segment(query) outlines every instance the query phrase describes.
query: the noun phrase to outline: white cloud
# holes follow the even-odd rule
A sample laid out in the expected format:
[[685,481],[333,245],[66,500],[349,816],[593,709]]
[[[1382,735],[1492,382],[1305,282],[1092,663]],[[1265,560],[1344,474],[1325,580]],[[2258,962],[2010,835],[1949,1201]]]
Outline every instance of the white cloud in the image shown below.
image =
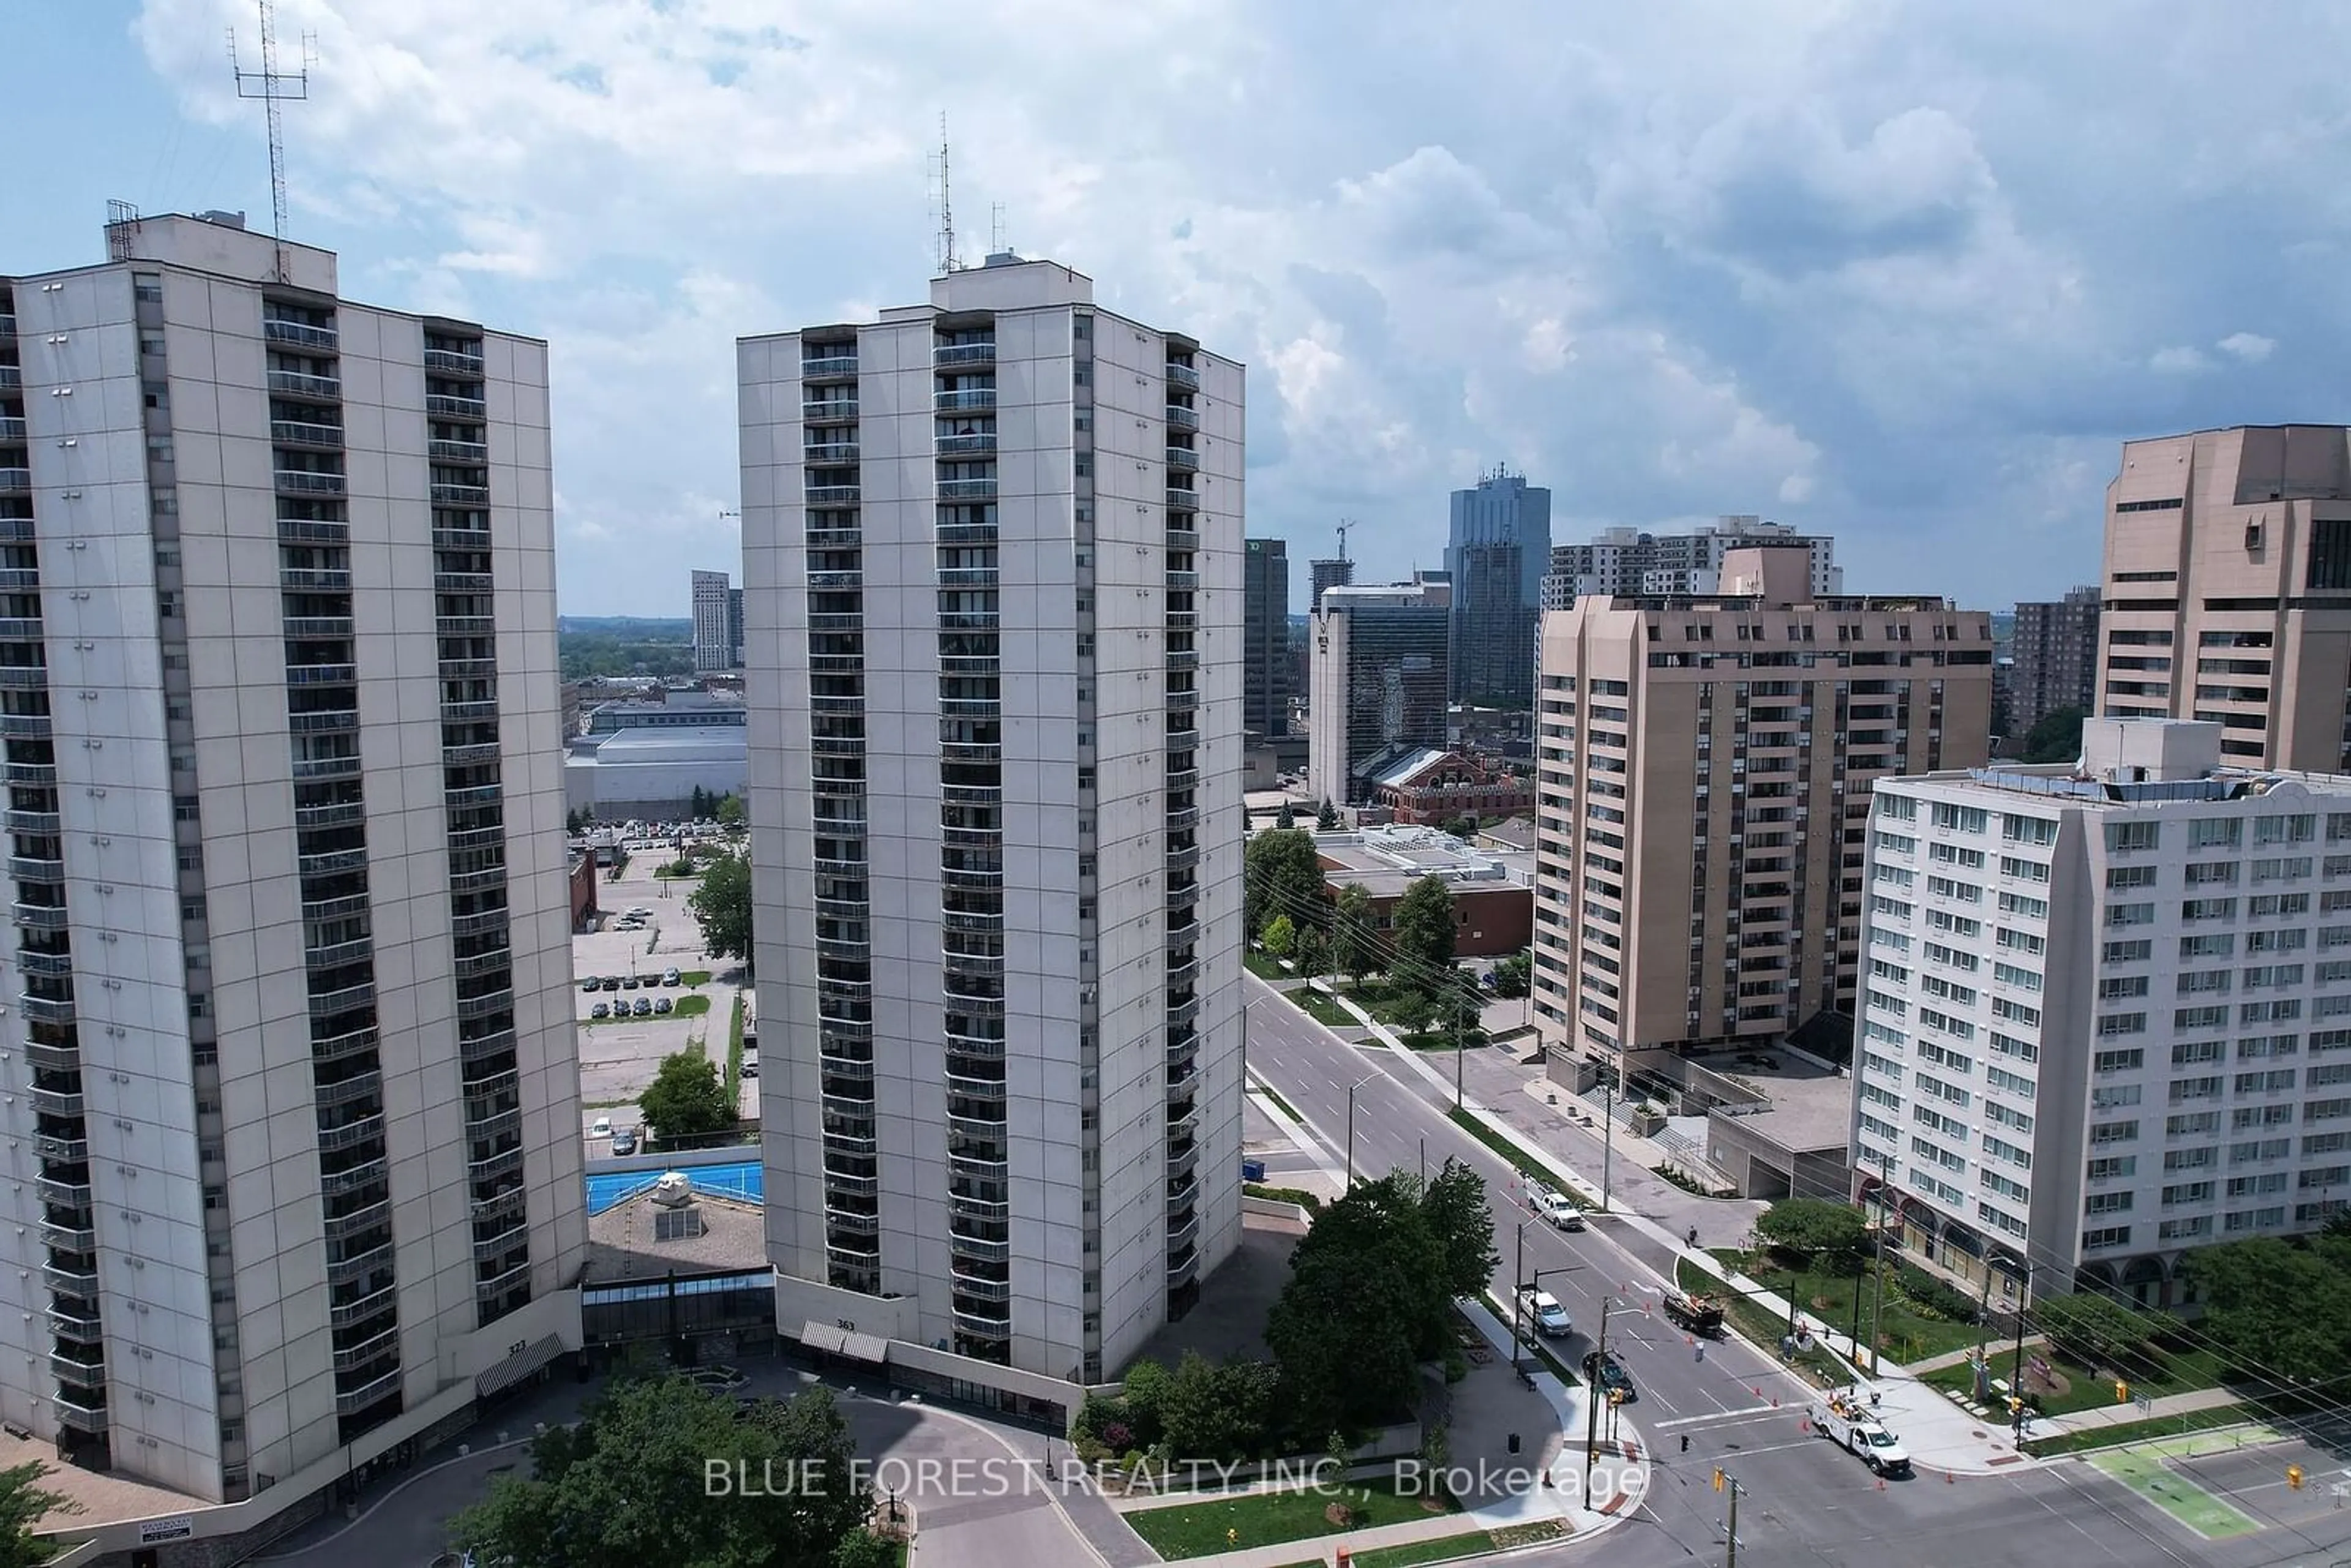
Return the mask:
[[[1499,456],[1554,487],[1559,518],[1639,524],[1764,508],[1847,539],[1855,586],[1944,587],[1979,601],[2058,590],[2095,566],[2101,487],[2120,437],[2260,417],[2328,395],[2351,319],[2351,199],[2328,172],[2351,154],[2351,126],[2274,105],[2326,101],[2351,16],[2314,0],[2283,0],[2266,34],[2133,0],[2095,16],[2034,0],[1921,11],[1805,0],[1579,10],[1500,0],[1474,29],[1431,10],[1364,7],[1335,35],[1319,11],[1196,0],[1071,8],[1057,0],[998,0],[982,26],[947,26],[918,0],[805,9],[750,0],[279,0],[282,32],[316,31],[321,57],[290,143],[297,230],[334,233],[352,293],[546,336],[552,350],[566,609],[682,612],[687,566],[727,565],[735,476],[732,338],[920,299],[932,249],[925,177],[941,107],[951,113],[963,253],[977,256],[1001,201],[1012,245],[1088,272],[1106,306],[1186,331],[1251,363],[1252,528],[1320,541],[1347,514],[1366,576],[1432,559],[1449,490]],[[250,0],[143,0],[137,36],[192,119],[252,134],[217,57],[222,28],[251,29]],[[2168,47],[2117,68],[2125,38],[2161,20]],[[2231,331],[2247,296],[2289,319]],[[676,570],[648,573],[639,540],[650,528]],[[2178,224],[2183,182],[2202,217]]]

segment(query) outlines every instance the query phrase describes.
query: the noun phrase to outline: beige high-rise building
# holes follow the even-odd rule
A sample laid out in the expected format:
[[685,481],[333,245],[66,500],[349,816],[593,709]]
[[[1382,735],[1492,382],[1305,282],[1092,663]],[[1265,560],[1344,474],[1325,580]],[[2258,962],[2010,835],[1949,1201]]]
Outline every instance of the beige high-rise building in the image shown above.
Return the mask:
[[1871,785],[1879,778],[1980,765],[1988,757],[1992,654],[1989,613],[1958,611],[1941,597],[1831,597],[1812,592],[1811,552],[1803,546],[1734,549],[1724,558],[1719,594],[1591,597],[1543,617],[1539,718],[1540,791],[1533,1007],[1556,1079],[1581,1086],[1594,1063],[1637,1071],[1692,1046],[1772,1043],[1824,1009],[1852,1013],[1864,894],[1862,870]]
[[2351,431],[2338,426],[2291,425],[2235,428],[2125,443],[2121,472],[2108,488],[2098,702],[2105,716],[2193,719],[2221,724],[2223,757],[2232,766],[2335,772],[2351,770]]

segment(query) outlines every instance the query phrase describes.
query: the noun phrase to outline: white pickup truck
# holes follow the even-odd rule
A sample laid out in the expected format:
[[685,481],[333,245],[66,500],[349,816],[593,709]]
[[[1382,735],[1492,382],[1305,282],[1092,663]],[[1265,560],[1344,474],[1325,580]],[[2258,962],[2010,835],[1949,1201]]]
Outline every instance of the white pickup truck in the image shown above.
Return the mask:
[[1823,1405],[1807,1412],[1815,1430],[1862,1458],[1871,1470],[1882,1476],[1903,1477],[1911,1473],[1911,1459],[1896,1437],[1889,1431],[1873,1412],[1841,1396],[1834,1396]]

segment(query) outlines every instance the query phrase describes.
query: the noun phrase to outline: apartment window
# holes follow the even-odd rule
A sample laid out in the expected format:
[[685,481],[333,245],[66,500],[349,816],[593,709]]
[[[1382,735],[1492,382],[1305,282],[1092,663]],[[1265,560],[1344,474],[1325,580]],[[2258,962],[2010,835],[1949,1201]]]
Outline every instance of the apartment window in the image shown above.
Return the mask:
[[2179,1042],[2171,1048],[2170,1061],[2173,1067],[2187,1067],[2220,1061],[2225,1056],[2225,1043],[2219,1040]]
[[200,820],[198,797],[190,796],[174,796],[173,800],[174,821],[193,823]]
[[2234,849],[2241,846],[2242,819],[2231,818],[2199,818],[2190,822],[2190,847],[2196,849],[2224,847]]
[[2101,1073],[2141,1071],[2144,1065],[2144,1050],[2137,1047],[2125,1050],[2107,1050],[2095,1052],[2094,1058],[2094,1071]]
[[2100,980],[2099,996],[2102,1001],[2147,996],[2149,988],[2149,977],[2139,975],[2124,977],[2110,977]]
[[2151,942],[2147,939],[2131,939],[2105,942],[2102,951],[2102,962],[2108,964],[2125,964],[2148,961],[2151,956]]
[[2160,822],[2156,821],[2108,821],[2104,828],[2106,851],[2111,853],[2155,851],[2159,845]]
[[1077,769],[1077,785],[1081,793],[1092,791],[1096,787],[1096,768],[1090,767],[1081,767]]
[[2082,1244],[2085,1251],[2128,1247],[2133,1230],[2129,1225],[2089,1229],[2083,1232]]

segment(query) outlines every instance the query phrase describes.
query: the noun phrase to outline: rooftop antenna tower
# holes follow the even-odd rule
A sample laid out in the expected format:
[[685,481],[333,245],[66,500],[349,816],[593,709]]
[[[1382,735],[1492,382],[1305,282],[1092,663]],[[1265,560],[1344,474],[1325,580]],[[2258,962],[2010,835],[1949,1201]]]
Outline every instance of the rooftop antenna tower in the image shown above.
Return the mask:
[[940,142],[933,162],[934,202],[933,216],[937,225],[935,267],[941,276],[960,269],[951,202],[950,160],[946,116],[943,110],[940,116]]
[[991,209],[991,225],[990,254],[1003,254],[1006,250],[1006,208],[1003,203],[994,203]]
[[1349,559],[1347,552],[1347,538],[1350,528],[1353,526],[1351,520],[1343,518],[1336,527],[1339,543],[1338,559],[1343,562]]
[[281,102],[308,99],[308,71],[314,59],[314,39],[309,34],[302,37],[302,67],[297,71],[282,72],[277,68],[272,0],[256,0],[259,29],[260,68],[254,71],[242,67],[233,29],[228,37],[235,81],[240,99],[259,99],[265,103],[273,201],[272,237],[277,248],[277,281],[289,282],[288,256],[285,241],[287,216]]

